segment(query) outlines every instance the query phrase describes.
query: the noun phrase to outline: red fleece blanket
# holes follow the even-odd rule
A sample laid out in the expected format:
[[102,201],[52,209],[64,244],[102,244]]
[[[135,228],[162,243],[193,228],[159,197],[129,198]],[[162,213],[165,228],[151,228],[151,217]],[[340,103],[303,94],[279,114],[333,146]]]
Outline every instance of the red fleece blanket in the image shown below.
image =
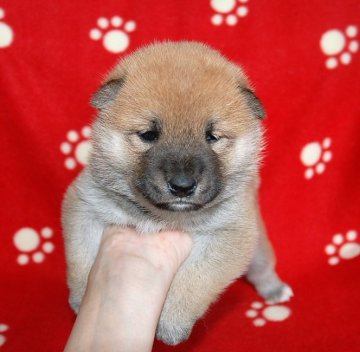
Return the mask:
[[294,288],[295,296],[291,302],[270,306],[260,299],[252,287],[242,280],[234,283],[196,326],[188,342],[174,348],[155,342],[154,351],[287,351],[358,351],[360,343],[359,275],[360,233],[360,123],[360,2],[356,0],[311,1],[221,0],[176,1],[134,0],[73,1],[1,0],[0,5],[0,166],[1,203],[0,242],[0,351],[62,351],[75,317],[68,306],[63,243],[60,225],[60,206],[64,191],[86,163],[91,132],[90,125],[95,113],[88,102],[104,74],[122,57],[143,45],[158,40],[194,40],[208,43],[245,68],[266,108],[267,149],[262,172],[261,204],[268,231],[277,253],[279,274]]

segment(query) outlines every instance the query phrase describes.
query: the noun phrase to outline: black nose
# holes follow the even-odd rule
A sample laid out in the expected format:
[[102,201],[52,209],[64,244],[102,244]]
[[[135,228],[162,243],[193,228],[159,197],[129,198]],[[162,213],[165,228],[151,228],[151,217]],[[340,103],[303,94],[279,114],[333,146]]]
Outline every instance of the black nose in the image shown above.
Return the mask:
[[195,180],[192,178],[184,176],[176,176],[178,177],[173,177],[168,183],[168,185],[170,192],[174,195],[178,197],[184,197],[189,196],[194,193],[195,190],[197,185]]

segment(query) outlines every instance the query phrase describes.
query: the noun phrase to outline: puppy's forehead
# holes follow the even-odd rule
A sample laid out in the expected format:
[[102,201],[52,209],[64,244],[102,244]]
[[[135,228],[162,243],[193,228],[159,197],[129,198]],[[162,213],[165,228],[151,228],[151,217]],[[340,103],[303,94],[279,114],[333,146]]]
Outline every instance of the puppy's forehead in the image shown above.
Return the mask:
[[114,109],[118,111],[118,117],[134,114],[133,123],[140,122],[140,119],[150,119],[149,113],[161,119],[165,127],[170,124],[172,129],[177,125],[191,124],[195,128],[202,128],[210,118],[220,115],[230,116],[234,111],[242,108],[242,102],[238,86],[248,86],[246,78],[240,68],[231,63],[214,50],[204,45],[197,43],[184,42],[184,43],[170,43],[155,45],[142,49],[124,60],[109,75],[108,80],[120,78],[125,78],[125,83],[114,105]]

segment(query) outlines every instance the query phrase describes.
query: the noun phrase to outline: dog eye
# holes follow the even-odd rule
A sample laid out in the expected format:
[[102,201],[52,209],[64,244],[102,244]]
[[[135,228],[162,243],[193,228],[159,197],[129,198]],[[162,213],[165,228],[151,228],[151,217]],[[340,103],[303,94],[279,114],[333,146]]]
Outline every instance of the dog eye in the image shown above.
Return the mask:
[[159,136],[159,132],[155,131],[146,131],[146,132],[138,134],[142,141],[147,142],[154,142],[158,140]]
[[208,144],[211,144],[217,142],[219,139],[220,138],[214,135],[210,132],[207,132],[206,135],[206,140]]

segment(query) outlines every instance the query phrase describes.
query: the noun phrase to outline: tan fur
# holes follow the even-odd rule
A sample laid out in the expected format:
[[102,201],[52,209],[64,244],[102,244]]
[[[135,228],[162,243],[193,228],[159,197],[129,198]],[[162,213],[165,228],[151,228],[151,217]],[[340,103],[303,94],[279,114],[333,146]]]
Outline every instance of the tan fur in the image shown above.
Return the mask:
[[[249,279],[264,297],[278,301],[288,299],[291,294],[290,288],[281,282],[274,271],[274,260],[257,205],[258,168],[262,146],[262,128],[259,119],[255,115],[259,113],[242,91],[251,88],[242,70],[212,49],[202,44],[189,42],[173,43],[169,42],[152,45],[139,50],[120,62],[107,77],[104,83],[115,82],[106,94],[100,90],[102,107],[94,127],[93,151],[89,165],[69,189],[65,198],[63,208],[63,221],[68,269],[68,282],[70,289],[70,304],[77,311],[85,289],[88,274],[97,252],[103,229],[108,225],[135,226],[140,233],[152,233],[162,229],[181,228],[193,235],[194,247],[189,257],[180,268],[171,286],[162,312],[157,331],[157,337],[169,344],[176,344],[187,338],[195,321],[203,315],[209,306],[232,281],[246,272],[249,265]],[[172,149],[181,155],[207,152],[218,160],[222,186],[221,191],[215,198],[205,202],[199,210],[189,211],[169,211],[157,208],[136,186],[136,176],[143,176],[143,156],[153,148],[153,144],[143,143],[138,134],[148,131],[154,117],[161,122],[160,154]],[[205,130],[211,121],[214,126],[214,135],[221,138],[215,144],[205,145]],[[205,194],[207,185],[199,182],[194,198],[200,194]],[[115,91],[118,80],[123,80],[119,92]],[[170,196],[164,191],[163,197],[166,201]],[[260,235],[260,247],[255,246]]]
[[[217,52],[204,45],[194,45],[194,43],[184,42],[175,46],[171,43],[151,46],[139,50],[133,55],[123,60],[108,76],[106,81],[126,76],[129,77],[122,95],[114,102],[111,122],[114,128],[126,132],[138,131],[139,127],[147,127],[144,117],[148,116],[149,111],[155,112],[160,116],[166,116],[166,126],[165,136],[175,133],[203,133],[203,127],[210,115],[220,118],[227,115],[227,122],[219,125],[219,133],[231,137],[237,136],[246,129],[246,119],[238,119],[239,109],[245,112],[250,109],[234,87],[241,86],[248,87],[247,80],[239,67],[231,64]],[[145,91],[147,94],[138,94]]]

